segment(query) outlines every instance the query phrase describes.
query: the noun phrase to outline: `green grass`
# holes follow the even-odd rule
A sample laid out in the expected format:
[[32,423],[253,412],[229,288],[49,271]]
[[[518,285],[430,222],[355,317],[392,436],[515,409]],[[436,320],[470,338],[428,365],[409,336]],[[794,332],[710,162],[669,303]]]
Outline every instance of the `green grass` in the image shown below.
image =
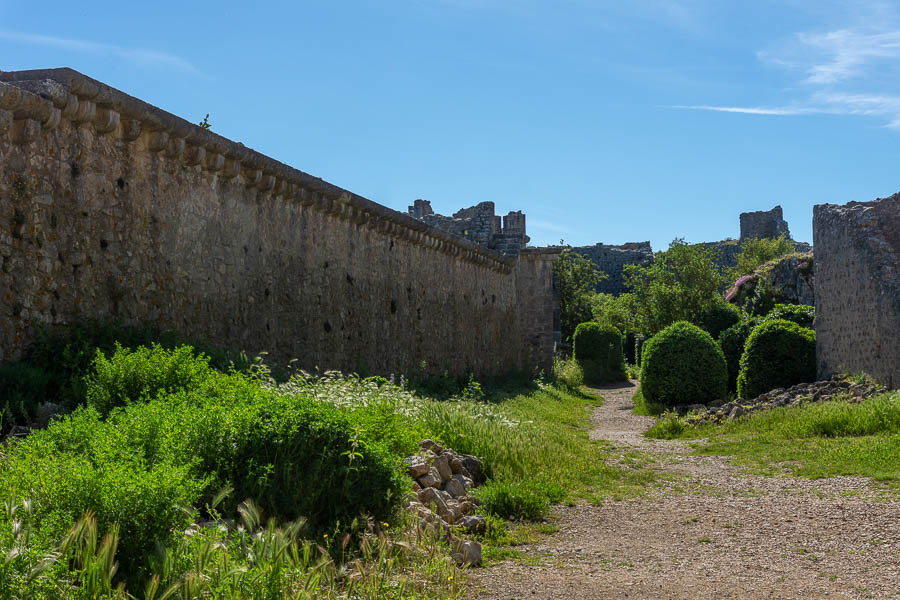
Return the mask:
[[[841,400],[761,411],[723,425],[686,426],[673,437],[685,439],[705,439],[705,443],[697,449],[698,454],[732,456],[737,463],[752,466],[763,472],[786,472],[798,476],[815,478],[848,475],[870,477],[878,481],[900,482],[900,393],[892,392],[856,404]],[[655,433],[674,431],[677,427],[660,421],[654,428]]]
[[634,408],[633,413],[637,415],[648,416],[657,416],[661,415],[672,408],[664,404],[652,402],[646,399],[639,388],[633,397]]

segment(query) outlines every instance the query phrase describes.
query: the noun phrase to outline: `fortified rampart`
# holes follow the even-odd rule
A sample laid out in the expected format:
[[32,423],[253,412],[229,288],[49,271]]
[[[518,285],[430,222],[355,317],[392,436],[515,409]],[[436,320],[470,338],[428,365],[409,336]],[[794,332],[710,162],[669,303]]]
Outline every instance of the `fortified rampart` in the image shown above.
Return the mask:
[[509,256],[517,256],[530,240],[526,233],[525,215],[520,211],[512,211],[503,217],[495,214],[495,206],[493,202],[482,202],[474,206],[459,210],[450,217],[434,213],[429,200],[417,199],[408,209],[409,215],[443,231],[460,236]]
[[27,343],[32,322],[63,324],[79,317],[112,317],[128,322],[145,322],[220,344],[269,353],[280,359],[297,358],[300,366],[387,373],[407,373],[424,361],[432,371],[491,373],[550,366],[553,341],[552,251],[525,250],[520,256],[506,256],[392,210],[292,168],[69,69],[0,73],[0,360],[16,357]]
[[823,378],[839,372],[866,372],[888,387],[900,388],[900,264],[900,193],[891,197],[863,203],[852,202],[842,206],[827,204],[814,206],[813,228],[816,280],[815,291],[818,376]]
[[787,239],[791,239],[788,223],[783,218],[783,213],[781,205],[777,205],[768,211],[759,211],[740,213],[740,239],[743,240],[751,238],[777,238],[783,235]]
[[606,277],[598,283],[596,290],[601,293],[606,293],[617,295],[626,292],[624,277],[624,265],[634,265],[647,266],[653,261],[653,256],[650,241],[628,243],[621,245],[609,245],[598,243],[592,246],[573,247],[572,251],[591,260]]

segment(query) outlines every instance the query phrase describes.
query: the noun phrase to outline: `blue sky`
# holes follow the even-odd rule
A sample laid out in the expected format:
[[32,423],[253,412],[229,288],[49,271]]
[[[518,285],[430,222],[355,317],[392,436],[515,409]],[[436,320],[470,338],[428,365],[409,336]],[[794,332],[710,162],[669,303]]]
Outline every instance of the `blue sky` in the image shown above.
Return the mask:
[[795,238],[811,242],[812,205],[882,197],[900,191],[900,3],[872,1],[694,0],[615,2],[580,0],[406,0],[240,3],[215,2],[27,2],[0,0],[0,70],[69,66],[189,120],[200,121],[208,112],[214,131],[399,211],[420,197],[444,215],[484,200],[495,201],[499,213],[522,209],[534,244],[565,242],[577,245],[648,240],[663,249],[675,237],[706,241],[738,236],[738,212],[782,206]]

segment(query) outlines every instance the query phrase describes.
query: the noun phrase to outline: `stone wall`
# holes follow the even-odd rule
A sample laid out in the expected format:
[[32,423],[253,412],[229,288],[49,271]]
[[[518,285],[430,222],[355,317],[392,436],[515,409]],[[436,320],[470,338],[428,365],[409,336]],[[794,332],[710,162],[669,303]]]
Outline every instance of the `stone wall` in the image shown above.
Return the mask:
[[818,376],[823,378],[839,372],[866,372],[888,387],[900,388],[900,259],[900,193],[891,197],[863,203],[853,202],[842,206],[827,204],[814,206],[813,227],[816,280],[815,292]]
[[526,234],[525,215],[520,211],[512,211],[503,217],[495,214],[495,206],[493,202],[487,201],[458,211],[450,217],[434,213],[429,200],[417,199],[408,209],[408,215],[443,231],[465,238],[508,256],[517,256],[530,239]]
[[592,246],[574,247],[573,251],[591,260],[606,277],[597,286],[597,292],[619,295],[626,291],[624,280],[624,266],[631,264],[645,266],[649,265],[653,259],[653,254],[649,241],[628,243],[621,245],[608,245],[599,243]]
[[790,234],[788,224],[783,218],[782,206],[777,205],[769,211],[759,211],[743,213],[740,214],[740,236],[741,240],[749,238],[776,238],[784,234],[786,239],[790,239]]
[[297,358],[301,367],[390,374],[409,372],[425,361],[431,371],[492,373],[549,366],[553,349],[551,253],[534,253],[520,261],[445,232],[294,169],[68,69],[0,73],[0,360],[17,357],[27,343],[33,322],[64,324],[80,317],[108,317],[175,330],[217,344],[270,353],[278,359]]

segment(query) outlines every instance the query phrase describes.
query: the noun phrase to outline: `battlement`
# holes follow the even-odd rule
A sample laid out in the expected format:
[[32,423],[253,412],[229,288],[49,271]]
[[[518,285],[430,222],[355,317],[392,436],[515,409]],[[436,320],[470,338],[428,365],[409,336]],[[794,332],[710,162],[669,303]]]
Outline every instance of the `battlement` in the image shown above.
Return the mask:
[[429,200],[417,199],[408,209],[409,215],[438,229],[469,240],[475,243],[495,250],[506,256],[517,257],[530,239],[526,234],[526,225],[525,214],[520,211],[512,211],[503,217],[496,215],[494,202],[486,201],[470,207],[461,209],[449,217],[434,213]]

